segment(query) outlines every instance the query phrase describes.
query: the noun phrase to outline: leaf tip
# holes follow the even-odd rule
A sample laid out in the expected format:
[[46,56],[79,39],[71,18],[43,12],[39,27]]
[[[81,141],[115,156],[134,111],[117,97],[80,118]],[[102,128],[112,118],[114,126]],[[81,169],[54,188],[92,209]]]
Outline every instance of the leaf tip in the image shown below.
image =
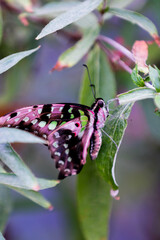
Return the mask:
[[35,184],[32,189],[37,192],[41,189],[40,188],[39,184]]
[[119,192],[119,189],[115,190],[111,189],[110,192],[111,197],[112,197],[116,200],[120,200],[120,196],[118,196]]
[[50,205],[48,208],[49,211],[53,211],[54,208],[53,205]]
[[56,70],[59,71],[60,71],[65,68],[68,68],[70,66],[66,64],[67,65],[63,64],[61,63],[63,62],[58,61],[54,67],[50,70],[50,74],[51,73]]

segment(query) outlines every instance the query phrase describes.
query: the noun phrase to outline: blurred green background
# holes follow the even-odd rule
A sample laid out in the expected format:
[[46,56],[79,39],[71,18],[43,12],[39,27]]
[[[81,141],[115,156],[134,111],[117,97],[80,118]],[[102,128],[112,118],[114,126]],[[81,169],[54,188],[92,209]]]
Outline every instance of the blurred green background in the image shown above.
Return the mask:
[[[151,100],[145,100],[134,105],[128,124],[125,136],[118,156],[116,168],[116,174],[120,189],[120,201],[113,200],[113,204],[110,222],[110,229],[109,240],[156,240],[160,239],[160,171],[160,131],[158,131],[160,124],[160,120],[158,116],[154,114],[155,107]],[[49,72],[56,62],[59,55],[75,42],[61,34],[55,34],[41,40],[37,43],[34,39],[36,37],[43,25],[34,23],[30,23],[28,27],[23,26],[16,15],[4,9],[3,12],[3,36],[0,47],[0,59],[12,53],[33,48],[42,43],[41,49],[31,56],[27,57],[10,70],[0,76],[0,114],[2,115],[14,109],[29,105],[62,102],[79,102],[79,92],[83,70],[84,59],[73,68],[49,74]],[[80,229],[77,215],[76,202],[76,175],[66,179],[56,187],[42,192],[54,205],[54,211],[50,212],[40,207],[14,192],[10,192],[14,200],[13,209],[9,217],[5,230],[5,236],[7,240],[31,240],[29,239],[62,240],[83,239]],[[47,148],[37,144],[33,145],[29,144],[16,144],[14,147],[37,176],[47,178],[56,178],[57,176],[53,161]],[[138,27],[115,17],[106,22],[102,30],[104,35],[117,39],[122,39],[125,46],[131,47],[135,40],[149,40],[150,38],[148,34]],[[127,8],[139,12],[146,16],[154,22],[160,33],[160,17],[159,13],[160,5],[160,1],[135,0]],[[113,66],[113,70],[115,74],[119,93],[123,92],[134,87],[129,74]],[[155,45],[149,46],[149,56],[148,63],[160,67],[159,52],[159,48]],[[50,1],[42,1],[45,3]]]

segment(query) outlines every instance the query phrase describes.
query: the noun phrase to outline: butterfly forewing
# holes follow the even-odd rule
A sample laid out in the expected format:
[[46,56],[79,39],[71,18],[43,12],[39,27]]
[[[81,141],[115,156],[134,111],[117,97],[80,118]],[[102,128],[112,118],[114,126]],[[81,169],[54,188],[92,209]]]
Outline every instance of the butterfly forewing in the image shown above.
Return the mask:
[[59,177],[61,179],[70,175],[74,175],[80,172],[81,169],[85,163],[86,160],[87,150],[90,143],[90,139],[93,132],[94,112],[87,107],[82,105],[76,104],[48,104],[42,105],[28,107],[19,109],[15,111],[0,118],[0,127],[12,127],[22,129],[30,132],[43,138],[48,140],[48,146],[52,156],[56,163],[56,167],[60,170]]

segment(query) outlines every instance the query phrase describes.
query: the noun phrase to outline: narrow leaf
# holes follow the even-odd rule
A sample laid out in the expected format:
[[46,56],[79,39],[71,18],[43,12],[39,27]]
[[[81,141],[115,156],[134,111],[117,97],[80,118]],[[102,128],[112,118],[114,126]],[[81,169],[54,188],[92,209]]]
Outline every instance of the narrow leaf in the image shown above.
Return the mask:
[[126,104],[128,105],[121,106],[114,110],[111,115],[106,122],[104,129],[104,130],[116,143],[118,147],[116,148],[115,144],[108,137],[104,135],[103,138],[103,142],[106,142],[102,146],[97,160],[96,163],[98,167],[101,172],[101,174],[106,181],[109,182],[113,190],[117,190],[118,189],[118,185],[116,181],[115,174],[115,167],[117,155],[119,149],[122,141],[125,130],[127,126],[127,120],[130,114],[131,108],[132,108],[132,104]]
[[10,55],[0,60],[0,74],[6,71],[18,63],[19,61],[35,52],[36,51],[41,47],[39,45],[37,48],[30,50],[17,53]]
[[156,69],[150,66],[149,67],[149,73],[150,79],[157,92],[160,92],[160,72],[156,67]]
[[144,87],[140,87],[142,88],[136,88],[122,94],[117,95],[118,101],[119,99],[119,104],[122,105],[129,103],[135,102],[136,101],[150,98],[154,98],[156,93],[154,90]]
[[21,182],[30,187],[30,189],[39,190],[39,186],[35,177],[33,174],[22,160],[20,157],[13,149],[9,144],[0,144],[0,157],[4,164],[8,166],[19,178]]
[[3,127],[5,128],[0,128],[0,143],[8,143],[6,142],[11,143],[15,142],[28,143],[37,143],[44,144],[47,142],[41,138],[38,137],[30,133],[19,129],[11,128],[7,128]]
[[41,17],[43,16],[48,17],[55,16],[60,13],[68,11],[72,8],[79,5],[79,2],[73,1],[68,2],[64,1],[59,1],[61,2],[50,2],[42,6],[43,7],[38,7],[33,9],[33,13],[29,14],[32,16],[41,16]]
[[[107,223],[109,219],[110,211],[111,200],[109,194],[109,186],[102,178],[99,171],[96,166],[96,161],[100,161],[100,157],[94,161],[91,161],[88,155],[87,161],[82,172],[78,176],[78,190],[77,194],[78,198],[78,212],[79,212],[81,228],[82,228],[85,239],[92,240],[106,239],[108,230],[107,227]],[[89,52],[87,64],[88,65],[92,82],[95,86],[96,92],[96,97],[102,97],[106,101],[111,98],[115,97],[115,79],[109,64],[103,51],[99,48],[96,44],[93,49]],[[86,70],[84,70],[84,74],[82,86],[80,99],[82,104],[89,105],[89,106],[93,103],[94,99]],[[105,142],[103,142],[103,143],[105,147]]]
[[49,210],[53,210],[53,207],[50,202],[43,197],[39,192],[37,192],[30,190],[21,189],[13,187],[9,187],[12,189],[24,196],[31,200],[37,204],[38,204],[43,207]]
[[95,16],[90,14],[91,15],[89,15],[81,20],[75,24],[79,26],[82,28],[82,26],[84,26],[82,30],[83,31],[83,35],[82,39],[78,41],[75,45],[64,52],[59,58],[53,70],[60,70],[66,67],[71,67],[77,63],[89,50],[95,41],[98,35],[100,30],[97,20]]
[[49,34],[56,32],[56,31],[61,29],[72,23],[77,21],[85,16],[91,12],[98,7],[98,5],[103,1],[101,0],[87,0],[85,1],[79,4],[79,5],[72,8],[68,11],[64,13],[63,13],[51,21],[43,28],[41,32],[36,38],[37,40],[42,38]]
[[[14,186],[12,182],[12,185],[8,185],[7,187],[16,191],[24,196],[28,198],[34,202],[47,209],[52,210],[53,208],[53,207],[50,202],[43,197],[40,193],[30,190],[22,189],[19,188]],[[59,181],[54,181],[55,183],[54,185],[53,180],[49,180],[39,179],[37,180],[40,181],[41,188],[45,189],[47,185],[48,188],[49,187],[51,186],[51,181],[52,183],[52,187],[53,185],[55,186],[58,182]],[[0,165],[0,173],[7,174],[7,173]],[[10,175],[14,175],[14,176],[16,175],[12,174]],[[19,180],[17,176],[18,182]],[[6,203],[6,200],[5,201]]]
[[127,6],[132,2],[134,1],[132,0],[110,0],[109,3],[109,7],[114,8],[115,7],[119,8],[123,8]]
[[108,12],[111,13],[116,16],[131,22],[131,23],[136,24],[146,31],[153,37],[155,37],[155,35],[158,35],[158,32],[156,27],[151,20],[150,20],[146,17],[140,14],[139,13],[124,9],[114,8],[109,8]]

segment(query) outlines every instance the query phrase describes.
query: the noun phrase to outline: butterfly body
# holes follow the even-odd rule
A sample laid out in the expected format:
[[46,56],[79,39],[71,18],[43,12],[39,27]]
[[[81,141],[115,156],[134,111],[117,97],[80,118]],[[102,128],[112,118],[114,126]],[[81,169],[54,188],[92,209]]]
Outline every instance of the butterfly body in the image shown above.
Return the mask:
[[90,145],[90,153],[91,159],[95,159],[97,156],[101,146],[102,140],[100,127],[101,129],[104,125],[109,113],[102,98],[97,98],[91,107],[83,105],[66,103],[67,104],[52,104],[38,105],[22,108],[8,114],[0,118],[0,127],[7,127],[18,128],[23,130],[28,131],[42,138],[46,139],[48,147],[59,171],[59,179],[62,179],[70,175],[78,174],[81,170],[86,161],[87,151]]

